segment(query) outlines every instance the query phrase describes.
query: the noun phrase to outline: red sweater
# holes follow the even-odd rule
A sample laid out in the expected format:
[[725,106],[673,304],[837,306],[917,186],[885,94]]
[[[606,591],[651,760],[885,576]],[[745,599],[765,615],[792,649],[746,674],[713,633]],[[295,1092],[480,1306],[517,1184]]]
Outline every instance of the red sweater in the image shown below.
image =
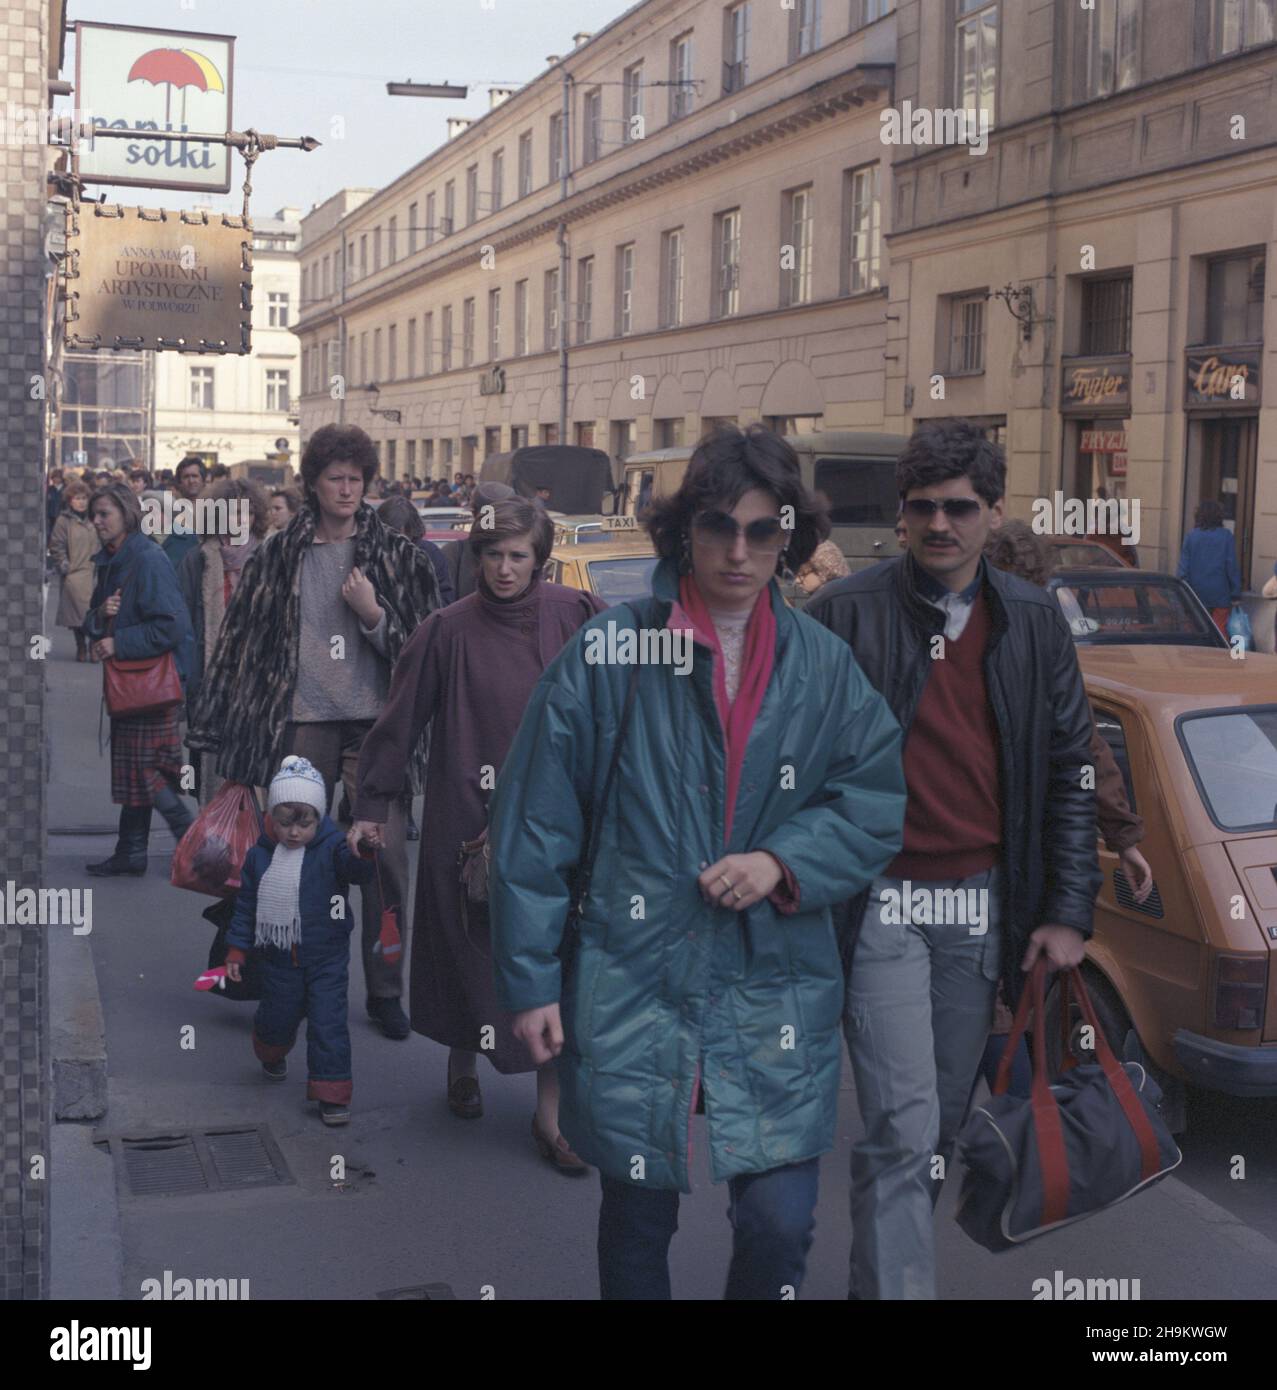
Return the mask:
[[986,688],[983,665],[991,623],[983,590],[976,597],[965,629],[956,641],[945,639],[943,657],[934,659],[905,742],[903,764],[908,793],[903,848],[885,872],[888,876],[926,881],[963,878],[991,868],[999,861],[1002,835],[997,731]]

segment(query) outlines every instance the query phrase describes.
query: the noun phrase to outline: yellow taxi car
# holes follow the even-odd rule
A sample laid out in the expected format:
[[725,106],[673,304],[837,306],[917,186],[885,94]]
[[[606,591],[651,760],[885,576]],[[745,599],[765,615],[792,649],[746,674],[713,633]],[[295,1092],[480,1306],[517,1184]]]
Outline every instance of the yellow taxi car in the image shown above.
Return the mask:
[[544,573],[550,581],[594,594],[609,606],[651,595],[652,575],[659,559],[645,533],[630,537],[555,542]]
[[[1079,646],[1078,655],[1097,726],[1122,772],[1131,806],[1145,821],[1142,851],[1154,874],[1154,889],[1138,903],[1115,855],[1099,844],[1103,878],[1083,971],[1104,1032],[1118,1055],[1152,1063],[1158,1082],[1179,1082],[1240,1096],[1277,1096],[1277,657],[1252,652],[1237,660],[1227,648],[1131,644]],[[1059,1016],[1059,990],[1053,990],[1047,1008],[1047,1046],[1053,1066],[1060,1062],[1065,1039],[1080,1058],[1077,1032],[1084,1021],[1073,1005],[1067,1025]]]

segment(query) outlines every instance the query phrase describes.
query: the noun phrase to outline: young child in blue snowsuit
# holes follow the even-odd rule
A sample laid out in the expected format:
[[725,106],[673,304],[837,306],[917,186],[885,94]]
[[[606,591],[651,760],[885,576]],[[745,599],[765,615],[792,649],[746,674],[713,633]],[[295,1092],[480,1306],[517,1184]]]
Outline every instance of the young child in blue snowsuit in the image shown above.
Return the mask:
[[263,961],[262,998],[254,1020],[253,1047],[266,1075],[274,1081],[286,1077],[286,1060],[303,1017],[307,1022],[308,1099],[318,1101],[322,1120],[331,1126],[348,1123],[353,1084],[347,997],[351,915],[347,895],[349,885],[367,883],[375,873],[373,861],[353,855],[339,829],[326,814],[327,800],[323,778],[308,760],[290,755],[270,784],[265,831],[246,856],[232,922],[228,932],[227,975],[238,981],[246,950],[256,947]]

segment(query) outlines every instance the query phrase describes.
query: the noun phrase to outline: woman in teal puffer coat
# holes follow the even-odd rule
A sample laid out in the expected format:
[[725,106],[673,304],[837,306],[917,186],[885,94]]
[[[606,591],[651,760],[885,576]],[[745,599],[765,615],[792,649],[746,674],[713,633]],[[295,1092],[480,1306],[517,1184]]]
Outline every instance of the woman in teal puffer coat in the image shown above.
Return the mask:
[[[678,494],[655,504],[646,521],[660,556],[652,598],[612,609],[588,622],[543,674],[499,777],[492,807],[491,914],[498,995],[537,1062],[559,1056],[562,1134],[601,1174],[600,1281],[603,1298],[669,1298],[667,1255],[681,1192],[689,1190],[690,1120],[703,1093],[713,1178],[730,1181],[733,1251],[727,1297],[782,1298],[800,1284],[812,1235],[818,1157],[834,1144],[844,980],[830,909],[865,887],[901,845],[905,797],[897,722],[846,649],[817,624],[783,605],[774,575],[806,561],[829,528],[784,440],[756,427],[720,431],[698,447]],[[590,820],[596,827],[598,850],[578,929],[565,944],[564,929]],[[633,703],[608,804],[600,804],[630,689]],[[636,651],[660,662],[625,664],[626,648]]]

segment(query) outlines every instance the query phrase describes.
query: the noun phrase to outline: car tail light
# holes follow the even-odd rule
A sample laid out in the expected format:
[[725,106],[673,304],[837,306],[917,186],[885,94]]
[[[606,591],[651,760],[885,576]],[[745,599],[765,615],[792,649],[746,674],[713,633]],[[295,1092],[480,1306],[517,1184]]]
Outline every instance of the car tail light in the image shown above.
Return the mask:
[[1248,1030],[1262,1028],[1264,1019],[1268,962],[1266,957],[1220,955],[1217,959],[1215,990],[1214,1025],[1222,1029]]

